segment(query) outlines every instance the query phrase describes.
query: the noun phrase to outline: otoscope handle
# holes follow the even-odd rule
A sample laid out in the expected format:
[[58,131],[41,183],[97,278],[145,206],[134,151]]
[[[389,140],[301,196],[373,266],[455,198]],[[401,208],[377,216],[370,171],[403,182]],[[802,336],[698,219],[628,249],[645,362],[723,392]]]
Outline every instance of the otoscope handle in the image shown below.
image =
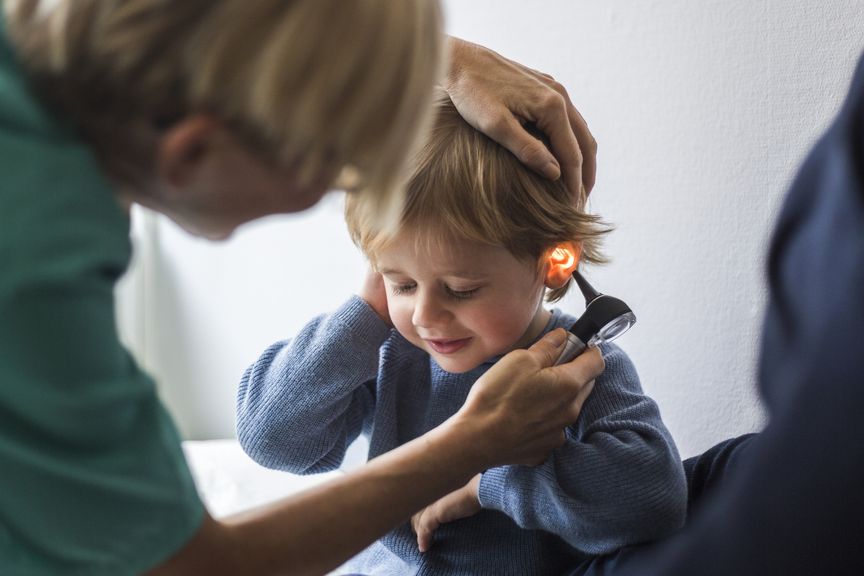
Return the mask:
[[584,352],[587,346],[581,339],[571,332],[568,332],[564,349],[556,361],[554,365],[558,365],[568,362]]

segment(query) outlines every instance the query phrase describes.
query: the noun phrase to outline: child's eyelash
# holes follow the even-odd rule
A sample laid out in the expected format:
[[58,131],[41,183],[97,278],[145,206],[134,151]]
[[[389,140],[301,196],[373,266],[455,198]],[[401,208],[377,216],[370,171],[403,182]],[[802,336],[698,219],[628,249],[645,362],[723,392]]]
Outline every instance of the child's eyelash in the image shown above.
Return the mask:
[[[458,299],[467,299],[472,297],[479,289],[479,287],[468,290],[454,290],[445,286],[445,290],[449,296]],[[416,284],[404,284],[402,285],[394,285],[391,287],[391,291],[394,296],[403,295],[411,292],[416,288]]]
[[449,295],[457,299],[467,299],[472,297],[479,289],[479,287],[468,290],[457,291],[447,287],[446,290]]
[[401,285],[396,285],[392,286],[391,290],[394,295],[401,295],[409,292],[413,290],[416,286],[415,284],[405,284]]

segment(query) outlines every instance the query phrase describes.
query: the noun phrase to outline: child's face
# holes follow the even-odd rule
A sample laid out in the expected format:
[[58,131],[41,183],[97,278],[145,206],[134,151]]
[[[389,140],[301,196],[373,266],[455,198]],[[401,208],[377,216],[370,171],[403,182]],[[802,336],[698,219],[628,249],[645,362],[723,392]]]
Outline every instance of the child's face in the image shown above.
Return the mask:
[[442,368],[450,372],[464,372],[474,368],[491,357],[525,346],[540,334],[550,314],[541,306],[544,287],[542,271],[534,263],[518,259],[505,249],[467,241],[440,241],[427,248],[418,249],[413,233],[403,231],[377,254],[377,265],[384,279],[390,317],[396,329],[413,344],[429,353]]

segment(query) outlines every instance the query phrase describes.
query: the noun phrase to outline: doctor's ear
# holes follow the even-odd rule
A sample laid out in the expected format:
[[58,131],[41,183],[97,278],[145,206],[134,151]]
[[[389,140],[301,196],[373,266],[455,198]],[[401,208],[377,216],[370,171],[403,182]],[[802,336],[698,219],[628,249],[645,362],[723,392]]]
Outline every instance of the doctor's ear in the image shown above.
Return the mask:
[[578,266],[582,252],[581,244],[574,242],[565,242],[559,244],[548,251],[545,256],[545,284],[547,288],[554,289],[560,288],[567,284],[570,279],[572,274]]
[[157,173],[162,180],[175,187],[186,187],[195,179],[207,156],[212,150],[224,131],[222,123],[211,115],[197,114],[182,118],[163,131],[159,138],[156,155]]

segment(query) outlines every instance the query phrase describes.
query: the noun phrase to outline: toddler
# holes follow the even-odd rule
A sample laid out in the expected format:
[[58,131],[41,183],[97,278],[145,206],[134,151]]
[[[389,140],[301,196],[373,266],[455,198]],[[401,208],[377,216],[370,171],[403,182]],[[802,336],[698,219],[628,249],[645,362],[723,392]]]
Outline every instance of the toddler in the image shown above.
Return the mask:
[[[372,268],[360,292],[332,313],[314,318],[295,338],[274,344],[243,374],[238,393],[238,436],[246,452],[261,465],[305,475],[339,468],[349,444],[363,433],[368,439],[371,459],[436,428],[461,407],[474,382],[509,350],[527,347],[551,329],[570,326],[576,319],[558,309],[546,310],[542,300],[557,301],[567,292],[572,272],[580,261],[599,263],[598,240],[606,231],[597,218],[585,212],[585,197],[574,198],[561,181],[552,182],[530,172],[511,154],[468,125],[447,98],[441,98],[431,135],[415,157],[398,226],[381,229],[362,195],[346,198],[346,219],[353,239],[369,259]],[[654,402],[643,393],[633,364],[619,347],[604,343],[605,370],[584,403],[579,419],[566,430],[566,442],[541,465],[495,467],[474,478],[468,485],[433,504],[359,554],[344,568],[361,574],[560,574],[594,555],[666,536],[683,524],[686,508],[686,485],[678,452]]]

